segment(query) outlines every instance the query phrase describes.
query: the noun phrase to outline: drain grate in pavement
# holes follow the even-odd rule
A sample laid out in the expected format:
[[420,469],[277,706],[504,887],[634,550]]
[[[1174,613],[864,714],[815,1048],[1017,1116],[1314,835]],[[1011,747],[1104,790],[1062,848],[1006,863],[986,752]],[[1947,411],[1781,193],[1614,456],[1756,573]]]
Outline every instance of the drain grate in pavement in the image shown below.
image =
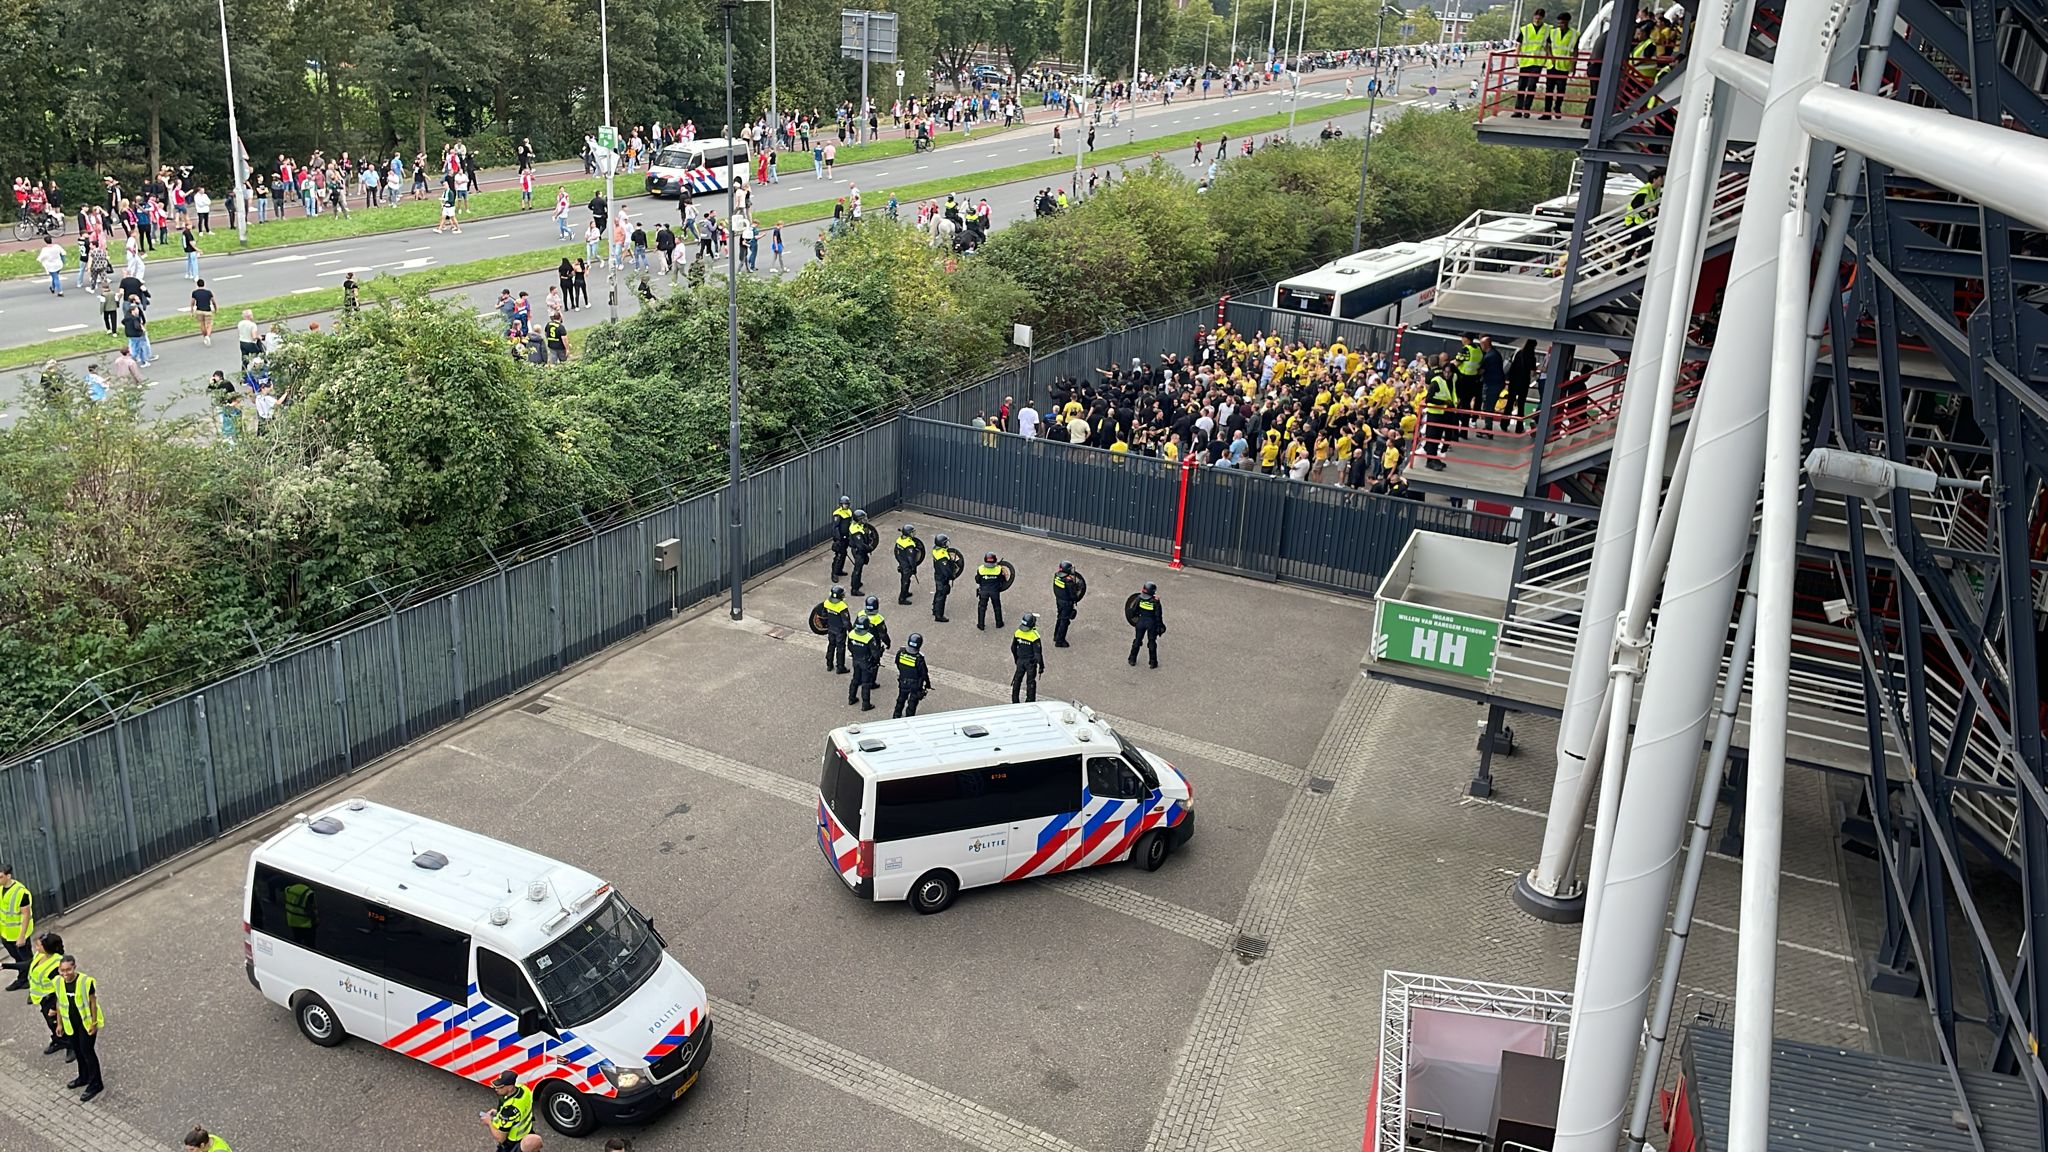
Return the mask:
[[1232,946],[1232,951],[1246,960],[1254,960],[1266,958],[1270,949],[1270,943],[1266,937],[1240,933],[1236,938]]
[[533,702],[522,706],[521,710],[530,714],[539,715],[547,713],[550,709],[550,705],[539,702]]
[[1322,777],[1310,777],[1307,781],[1307,786],[1312,793],[1319,794],[1329,794],[1334,788],[1336,783],[1334,779]]

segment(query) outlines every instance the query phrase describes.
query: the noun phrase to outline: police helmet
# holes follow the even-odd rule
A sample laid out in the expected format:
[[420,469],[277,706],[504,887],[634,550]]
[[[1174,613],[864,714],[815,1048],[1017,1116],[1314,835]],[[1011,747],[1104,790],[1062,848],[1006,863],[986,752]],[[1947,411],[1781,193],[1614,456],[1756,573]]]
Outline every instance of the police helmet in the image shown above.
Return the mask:
[[989,564],[994,564],[998,562],[997,555],[993,552],[987,552],[984,557],[984,563]]
[[834,584],[830,590],[830,598],[836,600],[843,600],[845,593],[844,585]]
[[900,529],[900,534],[906,536],[913,536],[915,531],[914,525],[909,523],[904,523]]
[[1030,612],[1024,612],[1020,618],[1020,623],[1023,628],[1030,629],[1036,626],[1038,618],[1036,613]]
[[1148,581],[1143,583],[1142,590],[1146,595],[1155,595],[1157,590],[1155,583]]
[[946,546],[949,541],[947,534],[939,533],[934,538],[934,542],[935,546],[942,547]]
[[838,505],[842,508],[851,508],[851,499],[846,496],[842,496],[838,498]]
[[1058,567],[1058,571],[1063,574],[1070,573],[1074,570],[1074,565],[1069,561],[1061,561]]
[[912,633],[907,637],[906,644],[907,651],[916,652],[920,649],[923,639],[921,633]]
[[865,509],[857,509],[852,513],[855,519],[863,522],[867,520],[867,513]]
[[870,613],[874,613],[878,611],[879,602],[877,597],[873,595],[868,595],[865,599],[864,606],[866,611]]

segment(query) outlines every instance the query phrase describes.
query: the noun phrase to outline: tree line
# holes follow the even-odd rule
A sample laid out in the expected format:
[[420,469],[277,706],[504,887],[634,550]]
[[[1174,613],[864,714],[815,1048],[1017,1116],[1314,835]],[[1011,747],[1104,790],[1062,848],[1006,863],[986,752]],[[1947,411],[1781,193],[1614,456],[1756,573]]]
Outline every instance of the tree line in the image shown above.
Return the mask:
[[[239,130],[256,166],[282,155],[429,153],[460,139],[487,164],[508,163],[519,139],[530,138],[542,156],[573,155],[604,117],[598,0],[501,0],[489,5],[412,0],[227,0],[225,7]],[[101,173],[128,179],[164,165],[190,165],[218,186],[230,166],[219,8],[213,0],[160,0],[129,10],[133,35],[108,36],[107,8],[93,0],[18,0],[0,11],[0,170],[59,181],[74,203],[97,193]],[[934,64],[955,72],[988,57],[1020,72],[1055,59],[1077,73],[1086,42],[1091,72],[1109,79],[1129,75],[1134,37],[1147,70],[1264,54],[1270,24],[1284,32],[1303,16],[1291,6],[1235,0],[1145,3],[1139,28],[1137,0],[1095,0],[1064,0],[997,0],[957,5],[930,0],[885,0],[899,16],[902,63],[874,65],[869,88],[880,104],[924,92]],[[607,0],[613,123],[694,122],[714,133],[724,120],[723,8],[712,0]],[[774,3],[776,106],[824,114],[860,92],[859,62],[841,58],[836,6]],[[755,2],[734,10],[734,97],[743,117],[762,113],[769,105],[769,4]],[[1378,0],[1305,0],[1309,49],[1371,45],[1381,20]],[[1435,40],[1436,19],[1422,7],[1386,28],[1388,42]],[[907,75],[900,93],[893,80],[897,66]]]

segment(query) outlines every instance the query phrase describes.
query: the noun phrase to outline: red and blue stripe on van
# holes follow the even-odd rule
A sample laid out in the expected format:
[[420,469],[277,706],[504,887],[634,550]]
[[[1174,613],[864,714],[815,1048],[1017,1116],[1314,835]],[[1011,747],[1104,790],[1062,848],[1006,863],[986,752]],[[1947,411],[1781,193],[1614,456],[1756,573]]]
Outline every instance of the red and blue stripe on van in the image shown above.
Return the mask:
[[1122,859],[1129,853],[1139,836],[1155,827],[1177,825],[1186,813],[1179,800],[1164,802],[1161,792],[1155,788],[1145,800],[1095,798],[1084,789],[1082,809],[1052,817],[1038,835],[1036,850],[1026,861],[1005,876],[1006,881],[1035,877]]
[[817,835],[822,854],[835,871],[850,884],[857,884],[856,871],[858,865],[859,845],[857,836],[842,827],[821,799],[817,807]]
[[646,1053],[645,1062],[650,1067],[686,1043],[696,1030],[703,1016],[700,1009],[693,1008],[681,1022],[666,1036]]
[[564,1030],[560,1037],[528,1037],[518,1031],[516,1016],[480,997],[474,982],[467,989],[467,1004],[443,999],[418,1012],[415,1023],[387,1040],[383,1046],[482,1084],[509,1069],[525,1083],[557,1078],[585,1093],[612,1095],[616,1092],[597,1069],[598,1052],[578,1039],[572,1030]]

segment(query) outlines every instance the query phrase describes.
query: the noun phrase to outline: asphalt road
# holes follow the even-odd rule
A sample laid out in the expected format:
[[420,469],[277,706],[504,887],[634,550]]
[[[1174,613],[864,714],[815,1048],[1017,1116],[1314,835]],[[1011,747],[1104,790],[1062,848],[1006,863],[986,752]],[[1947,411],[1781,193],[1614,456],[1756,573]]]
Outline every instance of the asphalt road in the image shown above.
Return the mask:
[[[200,272],[219,297],[219,329],[211,347],[192,336],[155,344],[156,361],[145,372],[164,412],[179,416],[205,411],[202,382],[215,369],[234,371],[240,363],[232,326],[242,311],[237,301],[267,299],[336,286],[349,270],[365,281],[370,277],[553,247],[562,243],[547,210],[538,208],[528,215],[473,220],[457,235],[423,229],[213,258],[202,256]],[[1037,124],[998,137],[986,148],[960,142],[932,153],[840,167],[833,181],[816,180],[807,165],[757,196],[757,208],[813,202],[860,187],[865,212],[878,212],[886,202],[889,183],[924,182],[952,166],[961,177],[960,195],[988,198],[997,227],[1028,215],[1036,190],[1061,181],[1052,176],[984,189],[974,186],[974,173],[1049,156],[1050,124]],[[0,285],[0,348],[98,328],[97,298],[75,288],[76,272],[70,270],[63,299],[49,295],[43,281],[19,280]],[[1137,120],[1136,137],[1141,140],[1286,109],[1286,100],[1271,92],[1237,98],[1184,101],[1165,109],[1149,105]],[[556,280],[544,272],[444,292],[487,314],[501,288],[527,292],[540,302]],[[1316,114],[1317,105],[1344,97],[1342,75],[1303,87],[1297,137],[1312,137],[1326,118]],[[152,270],[158,318],[181,309],[191,287],[172,264]],[[785,224],[786,267],[793,272],[809,259],[818,224]],[[16,418],[29,375],[17,370],[0,379],[0,429]],[[622,196],[627,212],[651,223],[680,217],[675,202]],[[1404,96],[1381,105],[1381,117],[1398,107],[1440,102],[1414,86],[1429,82],[1421,70],[1404,72]],[[572,331],[608,318],[603,279],[592,275],[592,307],[567,316]],[[105,353],[71,358],[66,365],[80,372],[91,362],[109,364],[120,343],[110,336]],[[1128,121],[1111,129],[1106,121],[1097,134],[1098,147],[1121,143],[1130,138]],[[1366,115],[1361,111],[1334,120],[1347,134],[1362,132]],[[1439,80],[1445,94],[1462,92],[1469,68]],[[330,323],[330,314],[313,314],[282,322],[288,330],[303,330],[309,322]],[[621,315],[633,312],[635,300],[623,272],[619,291]],[[1171,159],[1193,173],[1190,150],[1182,148]],[[765,234],[759,274],[771,274]],[[1063,131],[1069,156],[1075,141],[1070,121]],[[257,322],[269,325],[275,318],[259,314]]]

